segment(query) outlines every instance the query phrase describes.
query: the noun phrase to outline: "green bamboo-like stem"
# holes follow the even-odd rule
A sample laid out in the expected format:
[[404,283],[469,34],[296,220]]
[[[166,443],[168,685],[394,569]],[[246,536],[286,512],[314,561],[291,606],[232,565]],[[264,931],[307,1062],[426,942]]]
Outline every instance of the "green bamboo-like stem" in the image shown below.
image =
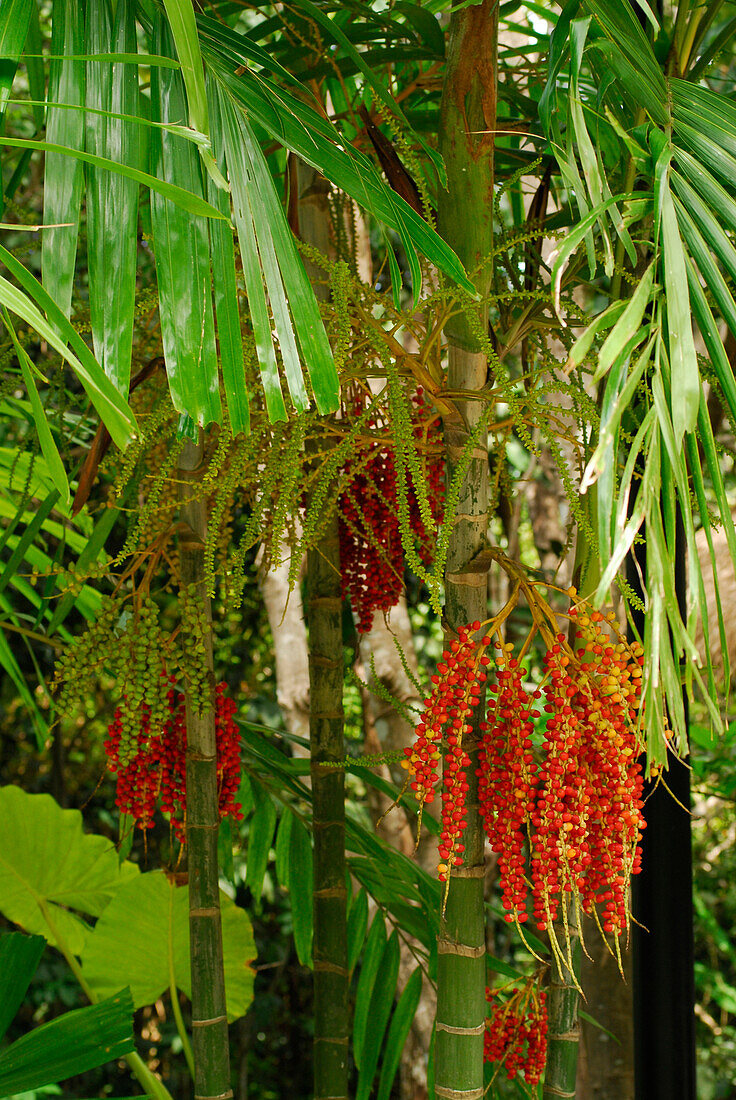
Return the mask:
[[[485,0],[481,4],[453,12],[451,17],[445,82],[442,96],[440,142],[447,169],[448,189],[440,195],[439,230],[470,271],[482,296],[488,293],[491,276],[490,265],[478,272],[479,264],[491,254],[493,239],[493,136],[496,120],[496,68],[497,2]],[[475,777],[479,738],[478,729],[481,707],[476,708],[473,732],[464,742],[470,758],[467,826],[462,866],[453,869],[438,941],[438,973],[435,1054],[435,1094],[448,1100],[468,1100],[483,1097],[483,1043],[485,1012],[484,840]],[[486,446],[481,442],[472,456],[462,484],[454,526],[451,532],[446,574],[446,628],[450,637],[463,624],[487,618],[486,572],[472,572],[471,559],[486,543],[489,472]],[[475,326],[462,314],[457,314],[444,329],[449,344],[448,389],[454,393],[479,391],[487,381],[488,362]],[[481,401],[457,399],[458,418],[446,416],[444,422],[448,475],[450,479],[483,408]],[[481,332],[488,327],[488,309],[485,301],[477,307]]]
[[[580,1037],[580,1028],[578,1016],[579,1000],[579,991],[574,983],[579,975],[581,951],[578,930],[572,904],[568,909],[568,919],[566,933],[569,938],[571,959],[573,966],[572,974],[564,962],[553,953],[551,981],[547,999],[548,1027],[548,1048],[542,1100],[574,1100],[576,1093],[577,1067]],[[565,931],[560,929],[560,943],[565,947]]]
[[[37,898],[37,903],[45,921],[54,939],[56,947],[65,959],[78,983],[91,1004],[98,1004],[99,998],[84,977],[81,967],[52,918],[48,907],[41,898]],[[137,1052],[133,1051],[124,1056],[126,1062],[147,1095],[151,1096],[158,1100],[172,1100],[171,1095],[163,1083],[149,1068]]]
[[[212,690],[212,706],[200,714],[185,686],[187,740],[186,773],[187,786],[186,827],[188,851],[193,1048],[195,1068],[195,1100],[223,1100],[232,1096],[222,948],[222,933],[219,894],[218,837],[219,824],[214,701],[214,684],[211,630],[204,639],[183,637],[184,646],[188,649],[204,642]],[[179,541],[181,587],[188,590],[210,620],[210,603],[206,592],[204,558],[207,524],[205,501],[194,490],[203,473],[203,439],[200,431],[198,442],[185,440],[179,460],[177,475],[180,483],[180,517],[183,529]]]
[[[307,620],[309,635],[311,782],[313,795],[314,871],[313,917],[314,1017],[314,1100],[348,1100],[348,995],[344,789],[344,771],[324,765],[344,759],[342,605],[338,524],[336,512],[324,527],[318,542],[307,554]],[[299,190],[299,228],[302,239],[327,255],[329,248],[328,184],[317,173],[301,162],[297,174]],[[313,280],[318,298],[326,298],[329,289]]]

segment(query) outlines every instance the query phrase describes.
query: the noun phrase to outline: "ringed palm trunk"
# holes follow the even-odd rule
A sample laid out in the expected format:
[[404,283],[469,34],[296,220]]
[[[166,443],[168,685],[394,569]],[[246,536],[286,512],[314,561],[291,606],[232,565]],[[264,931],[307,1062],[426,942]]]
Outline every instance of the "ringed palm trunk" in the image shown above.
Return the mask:
[[[187,738],[186,771],[187,786],[186,823],[188,856],[192,995],[192,1041],[195,1069],[195,1100],[225,1100],[233,1095],[231,1090],[219,895],[218,832],[219,825],[214,700],[211,708],[200,715],[189,693],[185,691]],[[210,619],[210,605],[204,578],[204,556],[207,526],[205,502],[193,492],[193,485],[202,477],[203,443],[201,431],[198,443],[185,441],[177,469],[180,486],[180,518],[184,526],[179,542],[181,581]],[[210,685],[214,689],[212,636],[208,629],[204,641]],[[185,637],[184,644],[194,646],[200,639]]]
[[[344,787],[344,771],[331,765],[344,760],[342,609],[338,524],[336,511],[324,528],[317,544],[307,554],[307,619],[309,634],[310,734],[314,842],[313,947],[314,985],[314,1100],[348,1100],[348,993]],[[298,169],[300,235],[302,239],[327,255],[329,248],[328,183],[313,170],[299,162]],[[315,289],[318,298],[327,296],[327,288],[316,282]]]
[[[485,0],[480,4],[457,11],[451,15],[446,76],[442,95],[440,142],[447,169],[448,189],[440,196],[439,230],[472,274],[491,251],[493,238],[493,148],[496,113],[497,2]],[[479,706],[476,710],[474,732],[465,746],[470,758],[467,826],[463,864],[453,870],[438,942],[438,997],[435,1046],[435,1093],[446,1100],[472,1100],[483,1096],[483,1041],[485,1021],[484,836],[478,805],[474,770],[477,765]],[[470,563],[486,541],[489,471],[485,444],[480,443],[470,462],[461,490],[455,523],[451,532],[446,577],[446,626],[450,638],[464,623],[486,619],[487,574],[474,572]],[[445,328],[449,351],[448,390],[478,392],[487,382],[488,361],[472,324],[460,313]],[[482,410],[481,400],[456,400],[458,417],[444,419],[448,474],[450,478]],[[476,288],[485,297],[491,281],[488,267],[477,277]],[[488,310],[484,303],[479,308],[481,326],[487,330]]]

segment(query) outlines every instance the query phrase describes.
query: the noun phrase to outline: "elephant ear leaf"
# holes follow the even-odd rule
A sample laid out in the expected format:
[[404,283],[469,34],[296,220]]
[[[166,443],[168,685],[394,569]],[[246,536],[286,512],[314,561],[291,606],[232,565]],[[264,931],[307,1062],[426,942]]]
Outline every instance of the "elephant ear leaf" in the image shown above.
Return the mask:
[[[98,995],[103,996],[122,985],[129,985],[136,1008],[155,1002],[162,993],[175,987],[191,998],[191,984],[189,950],[189,904],[188,887],[176,887],[160,870],[143,874],[121,888],[100,918],[88,940],[82,958],[84,978]],[[231,1022],[244,1014],[252,1001],[254,973],[248,962],[257,956],[251,924],[246,913],[221,892],[220,901],[221,907],[225,980],[228,1018]]]
[[14,786],[0,787],[0,912],[27,932],[42,934],[52,946],[62,941],[72,954],[80,955],[90,929],[84,917],[99,917],[123,882],[138,874],[138,869],[130,863],[120,864],[115,847],[107,838],[83,833],[81,812],[74,810],[63,810],[48,794],[31,795]]

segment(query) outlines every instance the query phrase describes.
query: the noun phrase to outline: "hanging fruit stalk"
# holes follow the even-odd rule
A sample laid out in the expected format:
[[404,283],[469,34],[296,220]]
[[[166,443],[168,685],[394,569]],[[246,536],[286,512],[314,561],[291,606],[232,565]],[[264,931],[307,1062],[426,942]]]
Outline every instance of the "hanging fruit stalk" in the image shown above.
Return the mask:
[[195,1100],[224,1100],[232,1096],[224,978],[219,888],[218,839],[219,821],[214,681],[210,603],[205,584],[205,549],[207,522],[205,499],[195,489],[203,474],[203,436],[200,430],[197,442],[185,439],[179,460],[177,474],[180,486],[180,518],[182,529],[178,543],[182,595],[182,643],[185,653],[200,657],[191,663],[205,672],[197,678],[193,674],[184,684],[187,738],[186,769],[186,831],[188,858],[190,922],[190,952],[192,987],[192,1040],[195,1068]]
[[[472,274],[491,253],[493,242],[493,148],[496,113],[496,75],[497,3],[485,0],[480,4],[453,11],[450,21],[446,74],[441,106],[440,148],[447,168],[448,188],[440,194],[439,230]],[[435,1095],[453,1100],[472,1100],[483,1096],[483,1048],[485,1024],[485,941],[483,880],[484,871],[483,830],[478,808],[476,778],[479,710],[469,720],[472,730],[463,736],[463,747],[469,757],[466,826],[461,864],[453,867],[438,942],[438,999],[435,1048]],[[489,471],[485,440],[481,440],[472,456],[461,487],[455,522],[451,531],[446,576],[446,623],[448,639],[453,639],[462,625],[486,618],[486,571],[474,572],[470,563],[486,541]],[[488,359],[478,335],[488,328],[488,304],[480,302],[475,325],[460,312],[444,328],[448,344],[448,391],[478,392],[487,382]],[[444,421],[448,475],[450,479],[482,412],[482,401],[457,399],[458,418],[447,416]],[[491,284],[488,264],[476,278],[476,288],[483,299]]]
[[[309,639],[311,781],[313,798],[314,862],[313,920],[314,1016],[314,1100],[348,1100],[348,994],[344,790],[344,770],[329,766],[344,760],[343,719],[343,680],[342,603],[338,519],[335,511],[307,556],[307,618]],[[330,250],[328,184],[317,172],[300,162],[296,173],[299,190],[299,230],[301,238],[327,255]],[[326,298],[329,289],[317,281],[307,265],[318,298]]]

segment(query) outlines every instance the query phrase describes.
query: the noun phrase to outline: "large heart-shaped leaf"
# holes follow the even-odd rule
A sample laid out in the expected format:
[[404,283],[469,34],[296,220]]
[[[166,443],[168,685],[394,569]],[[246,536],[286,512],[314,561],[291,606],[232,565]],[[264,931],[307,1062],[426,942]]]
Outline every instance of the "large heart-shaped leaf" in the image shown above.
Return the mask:
[[[61,939],[73,954],[80,955],[89,927],[79,914],[98,917],[122,883],[139,873],[137,867],[129,863],[120,864],[114,845],[107,838],[83,833],[81,812],[74,810],[64,810],[48,795],[30,795],[15,786],[0,787],[0,911],[26,931],[41,934],[54,946]],[[124,983],[117,983],[108,993],[115,993]]]
[[[101,916],[87,942],[82,959],[84,976],[98,995],[103,996],[123,985],[129,985],[136,1008],[154,1002],[173,984],[191,998],[189,939],[188,887],[177,887],[171,883],[162,871],[147,872],[123,886]],[[257,956],[251,923],[246,913],[221,892],[224,966],[228,1019],[232,1021],[243,1015],[252,1001],[254,972],[248,963]]]

